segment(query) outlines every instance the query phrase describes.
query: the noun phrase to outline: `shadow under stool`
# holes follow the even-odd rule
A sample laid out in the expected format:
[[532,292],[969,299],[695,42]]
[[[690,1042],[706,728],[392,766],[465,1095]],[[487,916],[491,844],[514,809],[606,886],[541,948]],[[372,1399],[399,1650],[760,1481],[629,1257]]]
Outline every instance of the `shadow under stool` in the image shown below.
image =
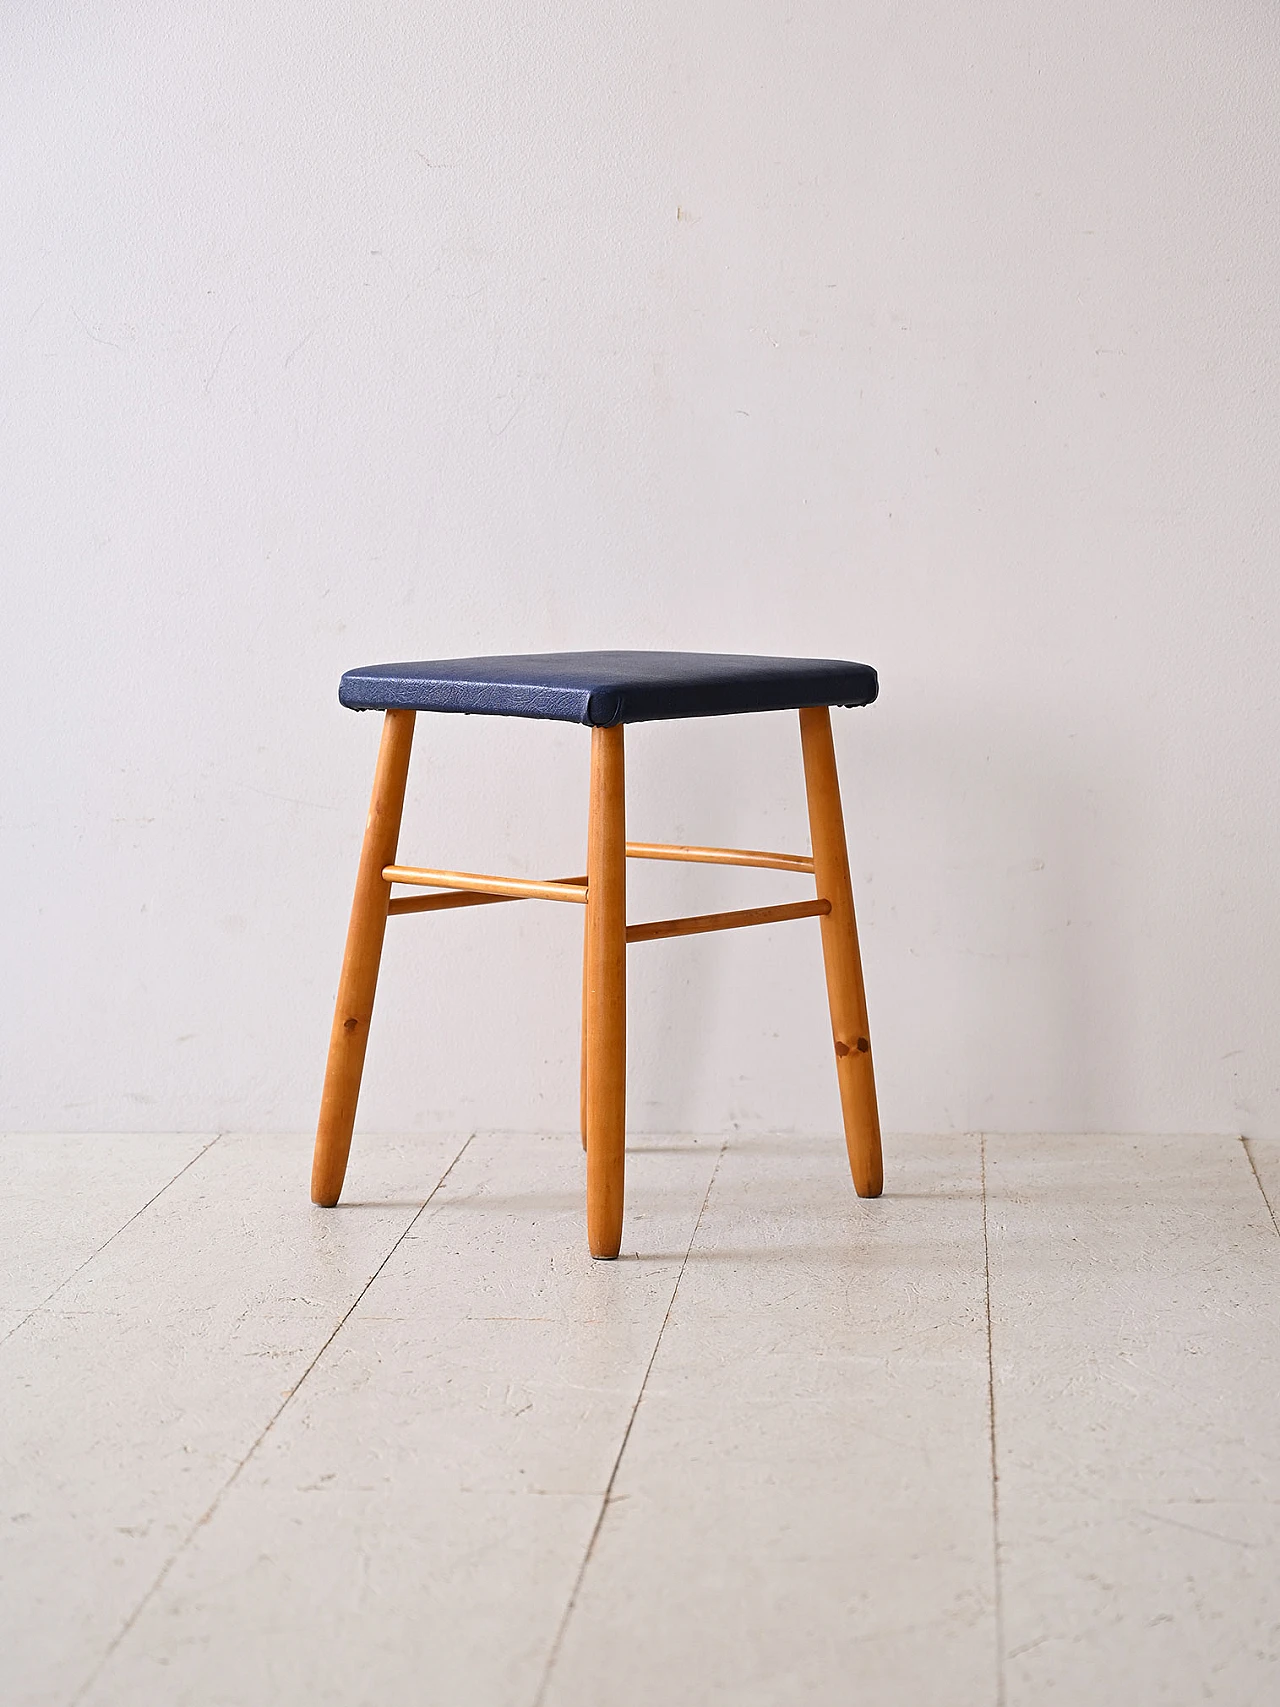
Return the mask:
[[[626,948],[629,943],[795,919],[819,917],[846,1143],[857,1194],[875,1198],[882,1190],[881,1145],[867,1013],[829,708],[867,705],[879,692],[875,669],[848,661],[642,651],[596,651],[399,663],[355,669],[343,675],[338,698],[347,708],[385,712],[332,1029],[314,1156],[311,1198],[322,1206],[337,1204],[346,1172],[387,918],[396,915],[535,898],[585,907],[581,1085],[582,1136],[586,1154],[588,1243],[594,1258],[615,1258],[620,1250],[624,1205],[626,1025]],[[408,866],[395,863],[415,719],[417,711],[515,716],[580,723],[592,729],[586,876],[541,881]],[[628,723],[787,709],[798,710],[812,855],[630,842],[625,838],[624,729]],[[768,868],[815,874],[816,897],[808,901],[627,925],[626,864],[628,857]],[[428,896],[392,896],[396,884],[446,892]]]

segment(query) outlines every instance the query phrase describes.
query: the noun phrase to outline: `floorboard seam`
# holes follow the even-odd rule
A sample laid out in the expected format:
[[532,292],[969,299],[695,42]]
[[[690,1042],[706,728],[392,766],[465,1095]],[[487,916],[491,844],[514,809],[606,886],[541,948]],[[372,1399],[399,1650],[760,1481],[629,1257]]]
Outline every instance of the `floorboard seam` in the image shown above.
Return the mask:
[[212,1519],[221,1503],[348,1321],[361,1301],[452,1173],[476,1135],[472,1131],[428,1195],[418,1207],[296,1381],[288,1390],[266,1423],[215,1495],[212,1501],[171,1554],[88,1676],[70,1700],[69,1707],[76,1707],[93,1686],[163,1584],[173,1567],[198,1534]]
[[1277,1217],[1277,1212],[1266,1190],[1260,1174],[1248,1139],[1242,1135],[1240,1140],[1251,1170],[1269,1213],[1277,1234],[1280,1235],[1280,1221]]
[[19,1321],[0,1337],[0,1346],[19,1331],[38,1314],[91,1263],[135,1221],[143,1214],[216,1144],[224,1134],[219,1132],[207,1141],[197,1153],[193,1156],[142,1205],[119,1226],[93,1251],[55,1286],[51,1292]]
[[991,1281],[986,1160],[986,1134],[981,1134],[980,1141],[986,1330],[988,1367],[988,1395],[991,1495],[997,1658],[997,1707],[1004,1707],[1006,1696],[1003,1600],[1000,1546],[1000,1521],[991,1291]]
[[728,1144],[727,1136],[722,1142],[691,1233],[677,1276],[618,1449],[601,1501],[600,1507],[567,1603],[554,1639],[532,1707],[543,1707],[552,1676],[611,1500],[612,1492],[650,1375],[676,1300],[679,1288]]

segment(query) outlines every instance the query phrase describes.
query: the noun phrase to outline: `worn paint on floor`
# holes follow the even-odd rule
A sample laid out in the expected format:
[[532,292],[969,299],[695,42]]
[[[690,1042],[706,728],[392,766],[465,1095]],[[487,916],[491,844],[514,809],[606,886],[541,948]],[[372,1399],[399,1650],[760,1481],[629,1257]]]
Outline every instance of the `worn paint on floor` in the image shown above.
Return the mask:
[[883,1200],[856,1199],[837,1138],[639,1139],[629,1156],[630,1207],[622,1261],[594,1265],[585,1253],[578,1139],[464,1136],[358,1141],[343,1208],[319,1212],[306,1202],[308,1142],[293,1137],[4,1139],[9,1195],[0,1210],[0,1638],[7,1700],[25,1707],[71,1704],[510,1703],[515,1707],[897,1702],[980,1707],[1280,1700],[1280,1310],[1280,1234],[1280,1146],[1211,1138],[892,1138]]

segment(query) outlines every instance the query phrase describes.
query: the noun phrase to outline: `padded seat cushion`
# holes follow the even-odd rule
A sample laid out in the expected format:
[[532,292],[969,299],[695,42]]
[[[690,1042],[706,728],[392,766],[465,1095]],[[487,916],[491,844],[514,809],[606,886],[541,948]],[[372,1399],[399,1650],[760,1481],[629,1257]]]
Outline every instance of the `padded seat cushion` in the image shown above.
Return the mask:
[[856,706],[870,703],[878,696],[877,672],[870,666],[849,661],[652,651],[593,651],[483,657],[389,664],[354,669],[342,675],[339,702],[354,710],[405,708],[425,711],[486,714],[569,721],[593,726],[828,705]]

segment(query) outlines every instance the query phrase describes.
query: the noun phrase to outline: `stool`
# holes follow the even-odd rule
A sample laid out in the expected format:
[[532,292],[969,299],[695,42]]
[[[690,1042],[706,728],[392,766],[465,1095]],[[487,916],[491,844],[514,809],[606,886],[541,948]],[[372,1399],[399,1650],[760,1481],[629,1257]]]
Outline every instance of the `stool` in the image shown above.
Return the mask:
[[[389,664],[351,670],[342,677],[338,698],[345,707],[385,713],[334,1016],[314,1155],[312,1199],[324,1207],[337,1204],[347,1165],[387,918],[398,915],[535,898],[585,907],[580,1124],[586,1156],[587,1241],[593,1258],[614,1259],[620,1250],[624,1205],[625,1123],[626,945],[635,942],[811,917],[819,917],[846,1143],[857,1194],[875,1198],[882,1190],[881,1144],[866,1007],[829,707],[869,705],[879,692],[875,669],[847,661],[641,651],[595,651]],[[575,722],[592,728],[586,875],[538,881],[397,864],[398,840],[415,719],[417,711],[499,715]],[[784,709],[798,710],[811,836],[812,855],[632,842],[625,839],[624,730],[627,723]],[[808,901],[627,925],[626,862],[629,858],[772,868],[815,875],[816,897]],[[426,896],[392,896],[396,884],[447,892]]]

